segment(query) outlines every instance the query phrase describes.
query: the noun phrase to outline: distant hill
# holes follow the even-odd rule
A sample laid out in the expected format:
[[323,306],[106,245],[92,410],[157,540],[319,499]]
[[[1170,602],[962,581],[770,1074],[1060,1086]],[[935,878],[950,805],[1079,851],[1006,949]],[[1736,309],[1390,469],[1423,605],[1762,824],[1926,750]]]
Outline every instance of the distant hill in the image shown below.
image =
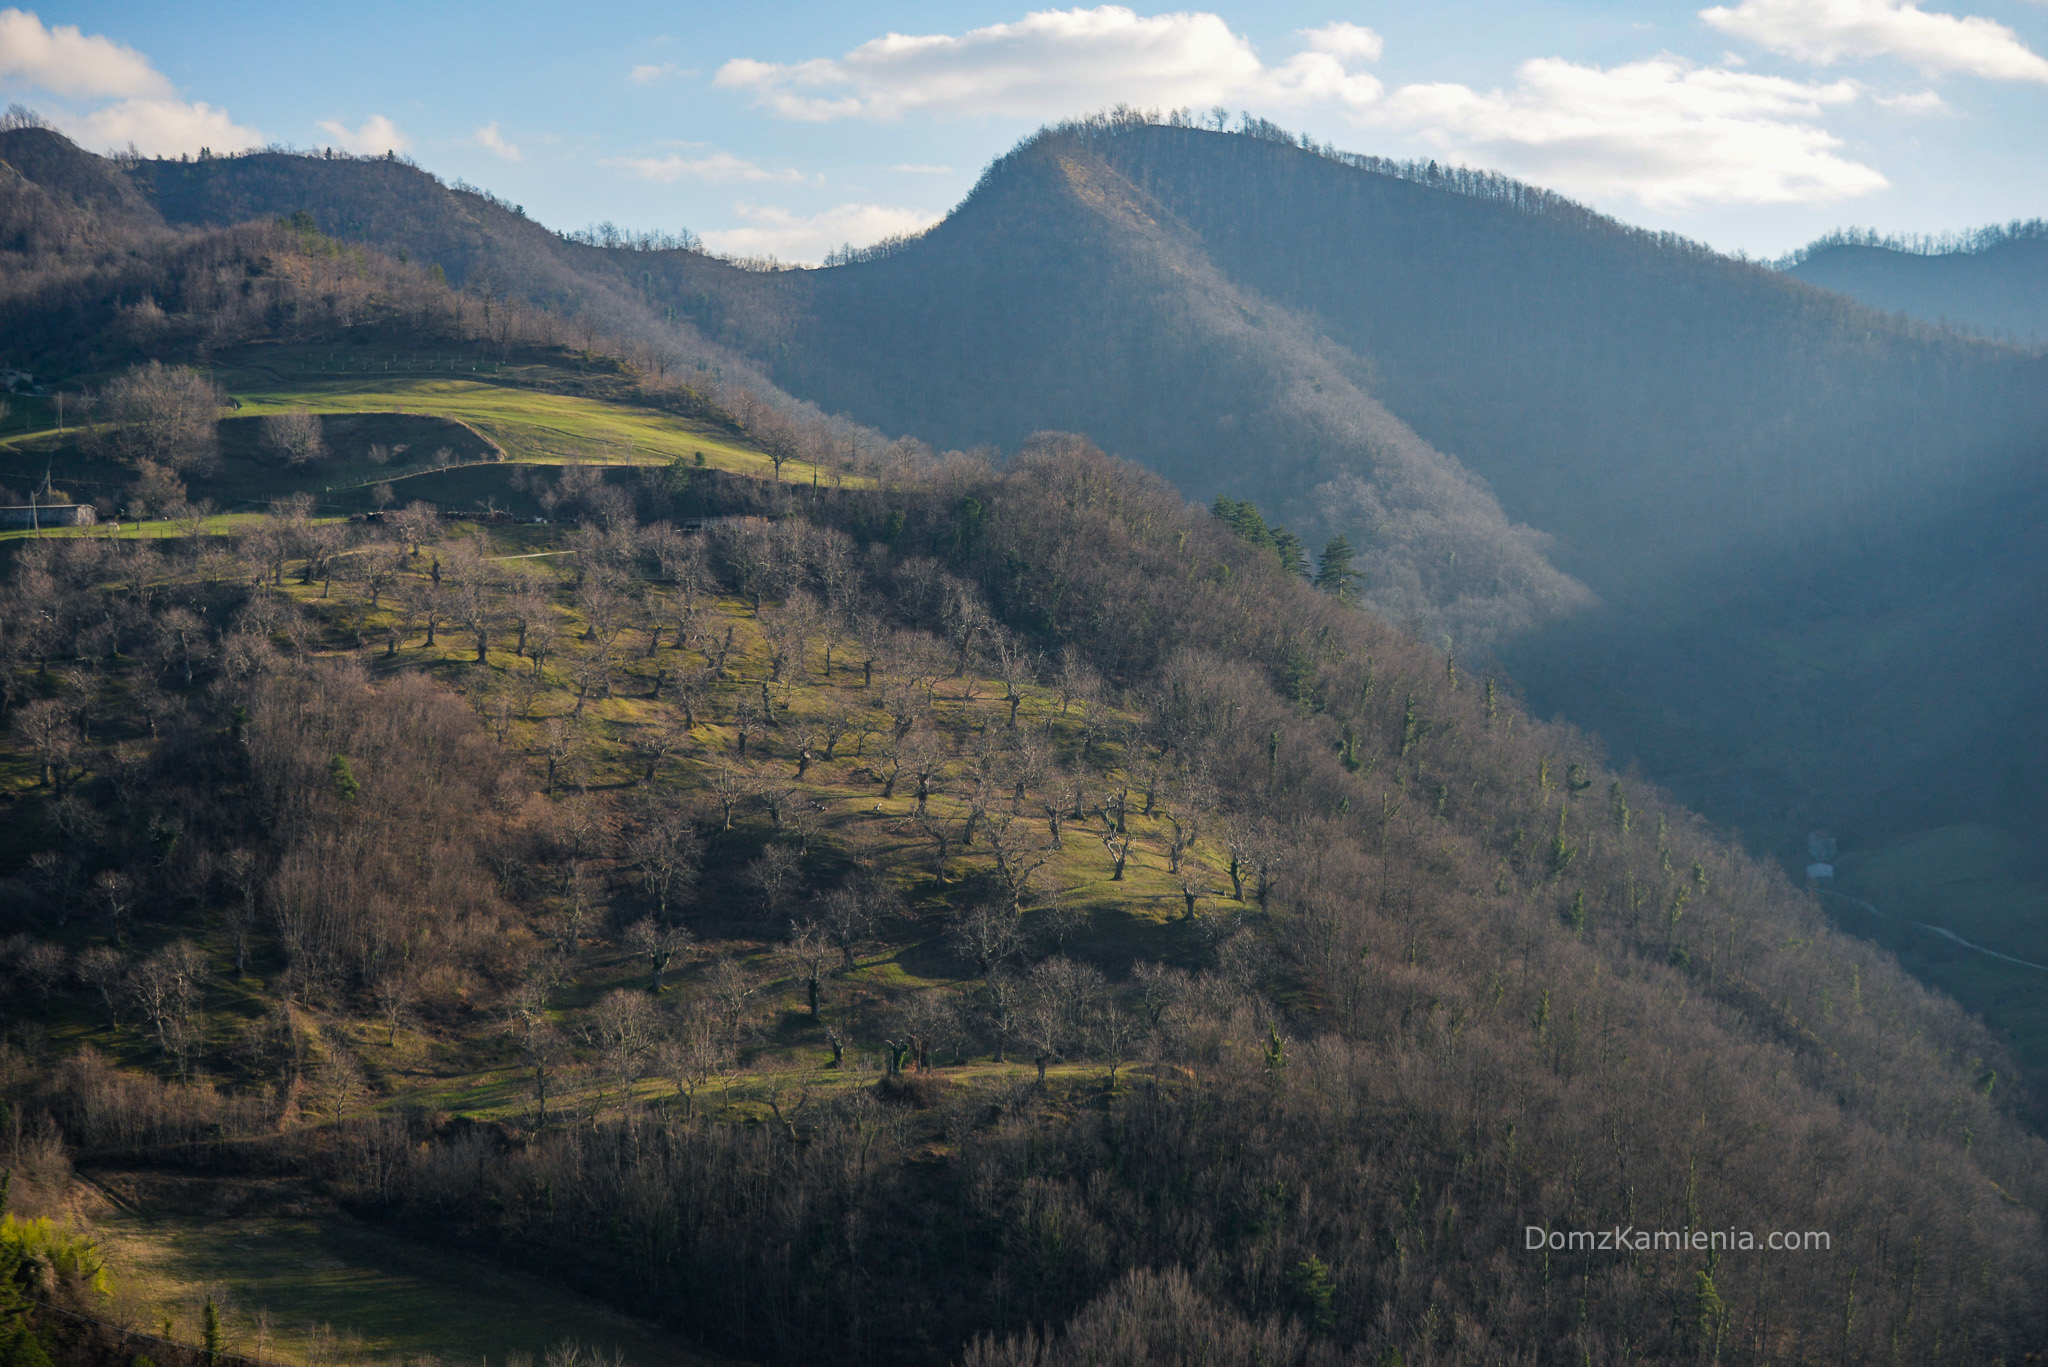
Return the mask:
[[[1406,423],[1377,395],[1372,363],[1287,306],[1226,269],[1202,236],[1104,157],[1069,140],[1049,139],[998,165],[950,221],[899,251],[861,265],[775,277],[795,316],[747,342],[781,384],[889,430],[907,430],[944,445],[1013,447],[1041,427],[1081,431],[1169,476],[1187,495],[1204,502],[1221,492],[1255,497],[1320,539],[1340,531],[1367,549],[1365,597],[1389,618],[1422,622],[1429,634],[1481,640],[1536,625],[1591,599],[1546,559],[1548,539],[1502,505],[1488,485]],[[677,280],[678,307],[688,308],[687,283]]]
[[1969,234],[1957,243],[1924,243],[1848,233],[1823,238],[1794,254],[1786,267],[1787,274],[1849,296],[1872,307],[1968,331],[2036,344],[2048,342],[2048,221],[2035,220]]
[[[408,162],[393,159],[263,153],[196,160],[112,160],[84,151],[52,129],[31,126],[0,129],[0,221],[16,241],[0,241],[0,251],[37,255],[37,270],[54,260],[78,260],[84,243],[132,230],[213,228],[294,217],[332,237],[363,243],[445,278],[481,301],[518,297],[558,318],[562,340],[589,346],[598,335],[633,344],[642,363],[692,372],[706,390],[750,393],[786,415],[816,421],[815,409],[778,389],[751,361],[698,334],[689,323],[652,307],[628,272],[605,263],[602,250],[574,247],[509,204],[469,187],[450,187]],[[34,358],[18,355],[21,338],[0,338],[15,364]]]
[[[1506,179],[1334,155],[1260,124],[1236,134],[1100,118],[1046,130],[991,166],[967,201],[930,233],[823,270],[760,271],[670,244],[564,237],[484,193],[445,185],[403,161],[277,155],[129,165],[124,176],[170,224],[218,224],[305,211],[324,231],[438,266],[474,296],[518,295],[574,319],[595,319],[705,378],[731,406],[742,388],[811,422],[842,413],[860,428],[955,447],[1014,448],[1039,429],[1078,430],[1168,476],[1191,498],[1250,497],[1316,545],[1340,532],[1359,547],[1367,603],[1431,639],[1499,652],[1541,712],[1571,715],[1713,815],[1789,852],[1813,823],[1874,837],[1968,816],[2025,825],[2043,812],[2044,784],[2010,759],[2048,673],[2041,651],[2005,630],[2048,565],[2021,514],[2039,503],[2048,418],[2048,357],[1879,312],[1800,279],[1615,221]],[[1853,643],[1829,636],[1845,620],[1860,624]]]
[[[2020,511],[2038,505],[2048,415],[2048,365],[2039,357],[1879,314],[1761,267],[1614,222],[1526,187],[1351,163],[1274,138],[1099,123],[1048,132],[995,165],[955,215],[921,239],[837,269],[754,277],[678,253],[667,298],[758,358],[784,386],[877,425],[951,444],[1009,444],[1034,425],[1082,428],[1205,497],[1218,486],[1266,499],[1317,536],[1337,529],[1414,569],[1425,631],[1459,630],[1445,597],[1497,579],[1508,548],[1532,548],[1600,597],[1535,630],[1509,618],[1497,643],[1538,709],[1577,718],[1721,819],[1794,846],[1815,823],[1874,838],[1942,808],[2024,822],[2040,809],[2041,785],[2005,758],[2048,667],[2034,647],[2000,632],[2044,567]],[[1489,493],[1501,516],[1474,518],[1467,490]],[[1348,467],[1327,431],[1361,434]],[[1857,639],[1804,648],[1846,620]]]

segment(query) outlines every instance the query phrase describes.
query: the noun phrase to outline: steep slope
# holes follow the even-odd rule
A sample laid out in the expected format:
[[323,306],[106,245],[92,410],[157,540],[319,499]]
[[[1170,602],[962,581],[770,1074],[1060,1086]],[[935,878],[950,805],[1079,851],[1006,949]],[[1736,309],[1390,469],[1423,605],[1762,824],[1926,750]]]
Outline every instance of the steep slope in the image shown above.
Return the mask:
[[[89,1162],[221,1177],[306,1178],[359,1213],[589,1289],[755,1362],[936,1363],[1043,1363],[1000,1340],[1067,1322],[1081,1362],[1093,1312],[1193,1346],[1143,1361],[1314,1367],[1346,1362],[2013,1362],[2042,1339],[2048,1158],[1997,1042],[1871,947],[1835,933],[1794,886],[1401,631],[1311,589],[1158,479],[1069,437],[1047,437],[1004,465],[931,460],[889,484],[830,491],[728,478],[694,493],[743,518],[682,533],[677,489],[636,481],[600,525],[311,524],[286,503],[225,545],[70,537],[28,543],[0,591],[0,667],[19,720],[0,739],[0,961],[19,980],[0,1017],[40,1048],[0,1053],[7,1161],[54,1124]],[[1656,1244],[1545,1255],[1524,1242],[1528,1228],[1667,1231]],[[1679,1230],[1827,1233],[1801,1252],[1670,1242]],[[1197,1352],[1218,1319],[1263,1351]],[[1180,1290],[1119,1308],[1119,1290],[1155,1276]],[[345,525],[357,573],[328,574]],[[131,1010],[95,989],[129,976]]]
[[80,149],[63,135],[45,127],[0,128],[0,161],[22,179],[35,184],[55,198],[102,217],[149,223],[161,222],[147,196],[113,162]]
[[[1875,948],[1835,932],[1816,903],[1565,727],[1531,718],[1482,671],[1299,581],[1240,522],[1204,514],[1158,476],[1054,434],[1001,461],[907,453],[843,485],[737,478],[682,463],[610,472],[537,461],[517,486],[555,525],[443,520],[415,506],[386,521],[324,522],[283,498],[221,540],[82,534],[20,540],[0,592],[0,1097],[23,1121],[0,1136],[39,1204],[67,1175],[58,1134],[90,1161],[313,1181],[357,1211],[596,1290],[756,1361],[1038,1363],[1050,1356],[1012,1337],[1068,1325],[1056,1361],[1099,1361],[1138,1322],[1163,1360],[1232,1363],[2013,1361],[2042,1341],[2048,1157],[2002,1043]],[[229,435],[352,374],[381,389],[409,370],[391,334],[504,360],[506,323],[424,275],[287,222],[176,235],[160,258],[46,273],[89,300],[70,353],[101,356],[108,297],[148,286],[167,302],[159,347],[259,349],[307,389],[255,397]],[[1050,282],[1156,301],[1099,359],[1228,334],[1228,306],[1277,331],[1288,316],[1214,275],[1158,203],[1082,156],[1061,154],[1033,199],[1110,267]],[[1528,1249],[1529,1228],[1828,1232],[1825,1249]],[[732,274],[786,304],[725,323],[768,356],[825,310],[776,277]],[[1824,620],[1882,565],[1851,563],[1819,602],[1698,602],[1713,622]],[[360,458],[331,427],[329,457],[270,471],[317,499]],[[1357,458],[1449,480],[1389,417]],[[1982,567],[1955,527],[1898,522],[1897,536],[1950,548],[1959,592]],[[24,434],[47,470],[83,438],[36,403]],[[630,365],[555,348],[563,380],[598,374],[628,380]],[[2018,538],[2034,511],[2016,503],[1965,511]],[[1177,385],[1171,366],[1134,365],[1113,383]],[[1308,337],[1280,359],[1339,356]]]
[[864,266],[798,274],[785,287],[800,300],[798,319],[772,341],[771,368],[780,383],[892,430],[906,430],[942,444],[1014,446],[1042,427],[1082,431],[1169,477],[1186,495],[1205,502],[1218,493],[1248,494],[1322,534],[1345,530],[1365,550],[1366,600],[1386,616],[1470,641],[1533,626],[1589,599],[1582,588],[1546,563],[1541,534],[1511,522],[1484,484],[1418,436],[1370,395],[1370,365],[1219,271],[1188,231],[1099,158],[1084,149],[1047,142],[1015,160],[940,228],[896,255]]
[[1494,643],[1541,714],[1567,713],[1718,818],[1791,855],[1816,823],[1868,841],[1969,816],[2025,833],[2048,812],[2048,784],[2013,755],[2035,726],[2048,667],[2023,622],[2048,582],[2048,549],[2026,531],[2048,449],[2048,357],[1881,314],[1795,278],[1618,223],[1514,182],[1338,157],[1256,128],[1239,136],[1107,118],[1048,131],[995,164],[956,214],[923,238],[831,270],[756,273],[694,251],[609,248],[563,239],[486,196],[447,188],[403,163],[262,155],[199,163],[142,162],[128,174],[174,222],[221,222],[304,209],[326,228],[441,264],[475,293],[512,292],[570,314],[611,319],[684,365],[815,418],[816,408],[945,446],[1013,446],[1039,428],[1081,430],[1172,478],[1186,494],[1250,496],[1315,540],[1341,531],[1362,548],[1368,602],[1432,637]]
[[[2041,495],[2048,420],[2048,364],[2040,357],[1891,319],[1763,268],[1628,228],[1520,187],[1386,174],[1273,140],[1143,125],[1064,129],[1005,158],[947,224],[878,260],[772,280],[802,307],[744,342],[788,386],[876,421],[954,442],[1007,442],[1036,424],[1087,429],[1202,496],[1219,486],[1271,500],[1290,518],[1408,552],[1397,566],[1459,566],[1494,581],[1514,523],[1541,529],[1553,559],[1600,594],[1564,627],[1527,632],[1499,646],[1541,710],[1579,718],[1713,813],[1791,851],[1815,823],[1871,839],[1970,813],[2022,828],[2041,814],[2040,780],[2010,758],[2048,675],[2040,649],[2009,634],[2048,581],[2048,552],[2023,530]],[[1407,444],[1360,442],[1378,457],[1345,470],[1328,433],[1392,431]],[[1433,486],[1401,452],[1453,452],[1464,471]],[[1462,516],[1475,475],[1498,496],[1506,518]],[[1470,534],[1425,556],[1430,522],[1418,505]],[[1424,570],[1415,597],[1445,602],[1444,578]],[[1386,488],[1411,496],[1388,516]]]
[[1141,126],[1087,137],[1106,159],[1190,226],[1230,277],[1284,305],[1373,363],[1378,397],[1430,439],[1494,485],[1510,515],[1558,535],[1560,562],[1604,593],[1814,525],[1852,523],[1870,510],[1893,508],[2038,441],[2048,427],[2048,362],[1897,323],[1758,267],[1560,205],[1526,205],[1361,169],[1287,144],[1189,129]]
[[1786,272],[1806,282],[1850,296],[1871,307],[1969,331],[2034,344],[2048,342],[2048,223],[2037,221],[1978,235],[1983,239],[1963,248],[1940,251],[1913,250],[1909,245],[1852,239],[1823,239],[1796,254]]
[[447,190],[402,162],[261,155],[194,163],[145,162],[136,179],[171,222],[219,224],[304,210],[326,231],[438,263],[455,279],[571,309],[594,308],[614,326],[668,334],[685,360],[772,393],[778,388],[871,426],[948,446],[1015,445],[1040,428],[1083,430],[1174,478],[1193,496],[1250,492],[1322,535],[1345,530],[1364,550],[1368,600],[1393,619],[1423,622],[1432,633],[1478,642],[1549,619],[1590,596],[1545,561],[1541,534],[1509,522],[1488,490],[1373,400],[1363,387],[1370,367],[1215,271],[1194,241],[1087,150],[1047,146],[902,258],[843,271],[759,273],[687,251],[619,251],[564,240],[491,198]]
[[[123,206],[140,206],[135,224],[181,228],[222,227],[305,214],[317,229],[337,239],[370,245],[405,262],[440,271],[450,282],[485,300],[520,298],[559,319],[562,338],[576,337],[586,348],[597,333],[632,344],[632,360],[649,368],[689,370],[721,398],[744,390],[786,416],[815,423],[821,417],[807,403],[778,389],[756,364],[651,303],[640,276],[617,258],[638,256],[574,243],[528,218],[519,208],[466,185],[448,186],[409,162],[389,158],[319,157],[266,153],[194,161],[144,160],[119,165],[81,151],[50,129],[0,129],[0,161],[15,165],[28,182],[71,199],[117,196]],[[742,279],[748,274],[726,266],[725,273]],[[44,173],[54,177],[52,186],[39,186]]]

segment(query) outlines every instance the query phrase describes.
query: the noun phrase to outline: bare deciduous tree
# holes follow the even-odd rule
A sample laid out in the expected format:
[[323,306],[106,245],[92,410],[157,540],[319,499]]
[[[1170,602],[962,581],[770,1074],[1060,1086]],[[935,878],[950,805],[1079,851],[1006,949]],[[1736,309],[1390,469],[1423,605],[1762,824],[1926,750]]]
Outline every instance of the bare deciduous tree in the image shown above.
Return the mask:
[[702,860],[702,845],[688,809],[669,795],[652,793],[634,804],[634,824],[624,839],[623,853],[632,864],[638,881],[653,905],[656,921],[666,922],[671,901],[686,894],[695,886]]
[[834,952],[832,940],[816,922],[802,924],[791,922],[789,938],[777,948],[777,956],[790,975],[804,987],[809,1014],[814,1021],[818,1019],[822,986],[828,963]]
[[755,889],[761,900],[761,915],[771,923],[779,921],[784,908],[792,898],[800,895],[803,878],[802,857],[797,849],[778,843],[769,843],[745,871],[746,881]]
[[326,453],[320,419],[308,410],[301,408],[265,415],[261,421],[265,445],[291,467],[300,467],[319,459]]
[[154,359],[110,381],[101,392],[96,440],[116,458],[137,466],[144,459],[177,473],[209,470],[219,459],[216,426],[224,400],[221,391],[209,377],[187,367],[167,367]]
[[650,991],[659,993],[663,990],[665,973],[675,958],[688,952],[695,945],[695,937],[684,927],[663,924],[651,918],[642,918],[628,927],[624,936],[627,946],[647,959],[651,976]]
[[617,988],[605,995],[583,1015],[583,1034],[597,1054],[601,1072],[617,1089],[621,1106],[629,1106],[633,1087],[645,1076],[660,1032],[658,1015],[645,993]]

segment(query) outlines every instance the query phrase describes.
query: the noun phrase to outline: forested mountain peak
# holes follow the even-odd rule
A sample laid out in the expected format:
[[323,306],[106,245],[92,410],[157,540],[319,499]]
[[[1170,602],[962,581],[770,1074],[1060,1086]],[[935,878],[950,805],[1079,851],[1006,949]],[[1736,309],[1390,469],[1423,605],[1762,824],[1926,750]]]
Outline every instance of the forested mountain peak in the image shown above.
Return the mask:
[[23,179],[78,206],[114,218],[155,218],[147,199],[113,161],[86,152],[53,129],[34,124],[0,127],[0,160]]

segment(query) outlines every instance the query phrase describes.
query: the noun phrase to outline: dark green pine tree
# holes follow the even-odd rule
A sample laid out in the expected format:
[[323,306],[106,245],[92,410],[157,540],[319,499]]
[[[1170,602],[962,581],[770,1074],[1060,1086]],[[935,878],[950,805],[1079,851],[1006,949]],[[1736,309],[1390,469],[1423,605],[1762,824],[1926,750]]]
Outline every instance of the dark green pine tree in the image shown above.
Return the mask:
[[1275,527],[1272,531],[1273,548],[1283,568],[1292,576],[1305,579],[1309,577],[1306,546],[1299,536],[1283,528]]
[[1340,534],[1330,539],[1322,549],[1314,582],[1317,588],[1347,602],[1355,601],[1357,583],[1360,576],[1352,567],[1355,551],[1345,536]]
[[1230,525],[1239,537],[1250,544],[1272,551],[1284,569],[1291,574],[1304,578],[1309,577],[1306,546],[1297,535],[1277,525],[1269,525],[1254,503],[1219,495],[1212,505],[1212,515]]
[[1268,527],[1256,505],[1220,494],[1212,506],[1212,515],[1227,523],[1239,537],[1250,544],[1272,550],[1274,545],[1273,533]]

